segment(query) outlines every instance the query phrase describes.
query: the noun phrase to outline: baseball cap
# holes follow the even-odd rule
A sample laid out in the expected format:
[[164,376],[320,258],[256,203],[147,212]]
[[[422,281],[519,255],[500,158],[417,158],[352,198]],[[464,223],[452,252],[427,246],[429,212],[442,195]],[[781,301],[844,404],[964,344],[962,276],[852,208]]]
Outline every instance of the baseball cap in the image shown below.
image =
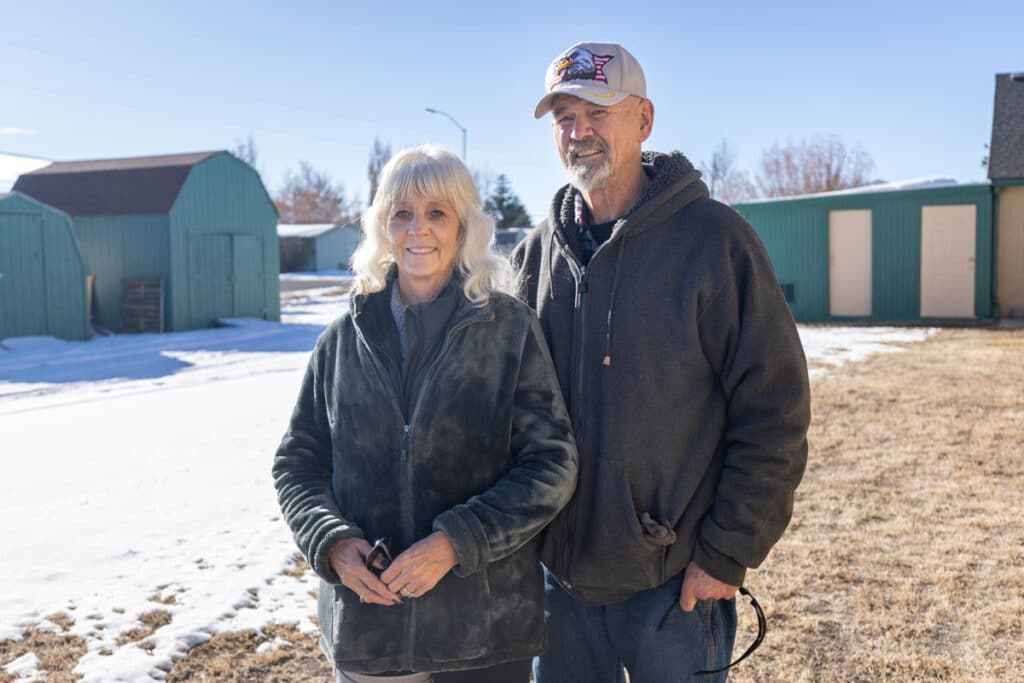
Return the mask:
[[545,95],[536,106],[534,118],[541,118],[550,111],[553,99],[560,94],[572,95],[596,104],[613,105],[630,95],[646,98],[646,82],[642,68],[635,58],[622,46],[613,43],[580,42],[559,54],[545,72]]

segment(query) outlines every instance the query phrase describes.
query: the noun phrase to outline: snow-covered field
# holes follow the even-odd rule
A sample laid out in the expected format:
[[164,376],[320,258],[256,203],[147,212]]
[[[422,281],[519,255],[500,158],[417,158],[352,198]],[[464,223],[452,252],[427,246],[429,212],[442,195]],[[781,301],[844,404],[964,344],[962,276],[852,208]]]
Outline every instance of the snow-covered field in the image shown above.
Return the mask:
[[[323,326],[347,308],[347,297],[326,296],[327,289],[284,303],[281,324],[236,319],[230,327],[160,335],[102,337],[81,343],[46,338],[7,339],[0,342],[0,506],[0,639],[18,638],[26,627],[58,628],[44,618],[62,611],[75,621],[70,631],[85,638],[89,649],[76,670],[88,681],[163,679],[172,662],[215,632],[257,628],[270,622],[293,623],[312,630],[314,580],[285,574],[295,550],[281,518],[270,476],[271,458],[290,413],[309,351]],[[896,348],[892,343],[920,341],[931,332],[923,329],[802,327],[804,347],[816,370]],[[118,644],[119,637],[139,625],[137,617],[156,608],[169,612],[172,620],[140,644]],[[24,681],[39,675],[28,655],[7,670]]]

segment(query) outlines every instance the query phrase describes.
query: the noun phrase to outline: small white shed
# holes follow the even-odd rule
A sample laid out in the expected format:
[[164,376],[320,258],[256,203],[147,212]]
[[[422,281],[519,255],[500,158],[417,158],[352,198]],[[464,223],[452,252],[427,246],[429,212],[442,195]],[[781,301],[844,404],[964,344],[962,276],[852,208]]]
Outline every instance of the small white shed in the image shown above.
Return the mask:
[[340,224],[278,224],[278,230],[281,272],[315,272],[337,270],[347,270],[353,253],[364,237],[359,227],[350,223]]

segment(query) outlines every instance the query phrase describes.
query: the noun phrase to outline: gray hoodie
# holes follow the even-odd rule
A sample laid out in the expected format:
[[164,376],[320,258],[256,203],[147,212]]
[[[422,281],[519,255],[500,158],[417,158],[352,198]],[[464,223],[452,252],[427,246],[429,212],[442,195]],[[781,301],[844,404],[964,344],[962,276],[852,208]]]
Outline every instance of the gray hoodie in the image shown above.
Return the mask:
[[538,313],[573,422],[580,456],[578,492],[548,529],[542,553],[543,562],[573,595],[589,604],[608,604],[668,581],[693,559],[718,580],[741,585],[747,568],[758,567],[785,529],[792,515],[793,495],[805,468],[810,397],[805,359],[796,328],[764,247],[751,227],[732,209],[711,199],[699,173],[682,154],[643,154],[652,183],[637,207],[619,221],[586,268],[581,266],[573,217],[573,189],[566,185],[555,196],[549,216],[520,244],[512,257],[520,276],[521,295]]

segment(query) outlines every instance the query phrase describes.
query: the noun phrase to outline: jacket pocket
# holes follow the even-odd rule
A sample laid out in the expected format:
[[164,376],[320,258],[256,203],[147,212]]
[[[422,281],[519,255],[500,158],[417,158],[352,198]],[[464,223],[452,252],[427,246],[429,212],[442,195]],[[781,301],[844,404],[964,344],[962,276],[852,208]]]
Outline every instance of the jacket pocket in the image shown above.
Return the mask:
[[320,622],[325,638],[329,633],[335,664],[342,664],[346,662],[362,662],[401,656],[406,639],[407,610],[397,606],[384,606],[361,602],[356,594],[345,586],[333,585],[327,588],[333,590],[329,616],[332,622],[330,629]]
[[594,462],[593,479],[588,488],[589,496],[584,500],[580,500],[574,526],[571,568],[571,582],[580,589],[589,587],[635,591],[657,586],[664,582],[664,557],[667,546],[650,542],[644,532],[628,483],[623,461],[597,458]]
[[418,615],[416,629],[417,651],[432,661],[439,662],[469,660],[481,657],[488,651],[491,643],[491,595],[487,569],[483,569],[467,577],[460,578],[449,572],[424,598],[417,598]]

